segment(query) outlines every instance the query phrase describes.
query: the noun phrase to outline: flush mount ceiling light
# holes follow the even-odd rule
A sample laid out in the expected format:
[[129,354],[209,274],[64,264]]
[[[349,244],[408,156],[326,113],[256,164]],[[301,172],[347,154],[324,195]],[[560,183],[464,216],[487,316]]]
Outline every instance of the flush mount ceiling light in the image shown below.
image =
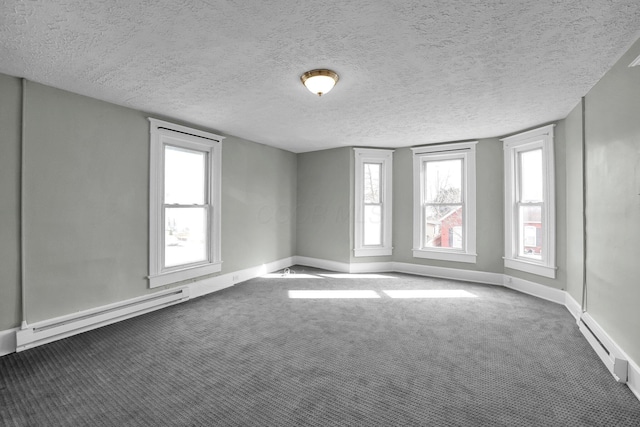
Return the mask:
[[339,78],[338,74],[333,71],[326,69],[315,69],[317,70],[312,70],[305,73],[300,77],[302,82],[309,91],[320,96],[330,91],[335,85],[338,82]]

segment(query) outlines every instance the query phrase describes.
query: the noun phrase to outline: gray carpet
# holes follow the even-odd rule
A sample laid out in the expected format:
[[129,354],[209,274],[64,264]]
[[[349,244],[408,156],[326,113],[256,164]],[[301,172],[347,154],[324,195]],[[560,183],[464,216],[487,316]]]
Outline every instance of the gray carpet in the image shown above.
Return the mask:
[[[564,307],[503,288],[389,273],[386,278],[261,278],[188,302],[27,351],[0,358],[0,426],[394,426],[640,426],[640,403],[626,386],[616,383],[577,329],[575,322]],[[288,290],[336,289],[375,290],[381,299],[289,299]],[[392,299],[381,291],[392,289],[453,289],[471,292],[477,298]],[[293,270],[314,275],[325,272],[297,265]]]

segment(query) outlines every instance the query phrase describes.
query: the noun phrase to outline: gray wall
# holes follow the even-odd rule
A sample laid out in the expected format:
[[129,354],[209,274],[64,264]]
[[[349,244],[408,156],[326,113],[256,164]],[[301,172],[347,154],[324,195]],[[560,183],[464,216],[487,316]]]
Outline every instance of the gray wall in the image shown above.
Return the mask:
[[582,300],[584,257],[584,225],[583,216],[584,212],[583,183],[583,133],[582,100],[571,112],[565,120],[566,126],[566,234],[567,247],[566,249],[567,275],[566,289],[574,300],[581,304]]
[[297,255],[347,263],[350,261],[351,249],[351,171],[350,160],[354,150],[347,147],[299,154],[298,159],[297,190]]
[[290,257],[296,254],[296,177],[297,163],[296,154],[230,136],[223,141],[222,158],[222,244],[223,273],[226,273],[260,265],[280,259]]
[[148,125],[144,114],[97,100],[30,82],[26,86],[25,115],[23,205],[24,213],[25,275],[23,279],[26,303],[26,320],[31,323],[141,295],[147,292],[148,234],[148,143]]
[[[145,277],[148,273],[149,124],[145,113],[30,82],[26,89],[24,151],[24,201],[25,275],[23,282],[26,295],[26,316],[29,323],[111,303],[151,292]],[[255,266],[295,255],[295,241],[296,167],[296,154],[232,137],[223,141],[222,166],[222,246],[223,274]],[[3,127],[2,161],[8,163],[7,174],[14,177],[13,185],[1,184],[8,200],[17,199],[18,189],[14,180],[17,169],[15,125],[19,105],[17,95],[0,99],[0,105],[11,113],[2,115],[12,126]],[[16,291],[15,249],[10,245],[1,250],[13,251],[12,256],[2,257],[2,329],[17,326],[21,317]],[[17,234],[16,205],[2,213],[2,220],[13,224],[12,235]],[[20,83],[18,79],[2,76],[1,85],[13,88]]]
[[20,215],[20,150],[21,128],[21,83],[19,79],[0,74],[0,243],[0,299],[0,331],[18,326],[21,320],[20,277],[20,263],[19,259],[20,247],[19,223]]
[[640,264],[638,256],[640,235],[640,67],[628,68],[629,64],[640,55],[640,39],[629,50],[586,96],[585,104],[586,176],[586,253],[587,311],[627,353],[636,362],[640,361]]

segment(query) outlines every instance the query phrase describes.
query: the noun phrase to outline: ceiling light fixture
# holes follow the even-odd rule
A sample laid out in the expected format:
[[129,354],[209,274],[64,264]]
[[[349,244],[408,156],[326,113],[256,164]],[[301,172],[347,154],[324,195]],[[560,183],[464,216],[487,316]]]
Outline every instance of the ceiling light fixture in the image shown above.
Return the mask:
[[310,92],[321,96],[331,90],[339,80],[338,74],[333,71],[326,69],[315,69],[317,70],[312,70],[305,73],[300,77],[301,81]]

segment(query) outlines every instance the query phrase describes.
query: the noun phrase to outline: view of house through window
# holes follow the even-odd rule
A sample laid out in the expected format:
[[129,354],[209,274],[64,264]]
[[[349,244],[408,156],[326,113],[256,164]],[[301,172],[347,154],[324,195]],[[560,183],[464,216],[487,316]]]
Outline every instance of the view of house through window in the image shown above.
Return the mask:
[[505,267],[519,270],[555,279],[556,273],[555,240],[555,203],[554,148],[553,144],[554,132],[554,124],[542,127],[502,139],[505,151],[504,162],[505,190],[505,252],[504,263]]
[[424,202],[424,247],[452,248],[463,249],[463,200],[462,189],[463,159],[424,161],[424,185],[425,191]]
[[459,143],[437,144],[413,148],[414,159],[413,164],[414,192],[413,257],[472,263],[476,263],[475,208],[476,201],[475,190],[475,148],[477,141]]
[[518,196],[518,255],[523,257],[542,260],[542,244],[543,226],[542,222],[543,198],[543,179],[542,148],[518,152],[519,187]]
[[179,147],[165,145],[164,154],[165,163],[164,184],[164,203],[163,208],[165,229],[164,236],[164,268],[201,262],[207,260],[207,230],[208,218],[206,182],[207,170],[207,153],[199,151],[194,151]]

